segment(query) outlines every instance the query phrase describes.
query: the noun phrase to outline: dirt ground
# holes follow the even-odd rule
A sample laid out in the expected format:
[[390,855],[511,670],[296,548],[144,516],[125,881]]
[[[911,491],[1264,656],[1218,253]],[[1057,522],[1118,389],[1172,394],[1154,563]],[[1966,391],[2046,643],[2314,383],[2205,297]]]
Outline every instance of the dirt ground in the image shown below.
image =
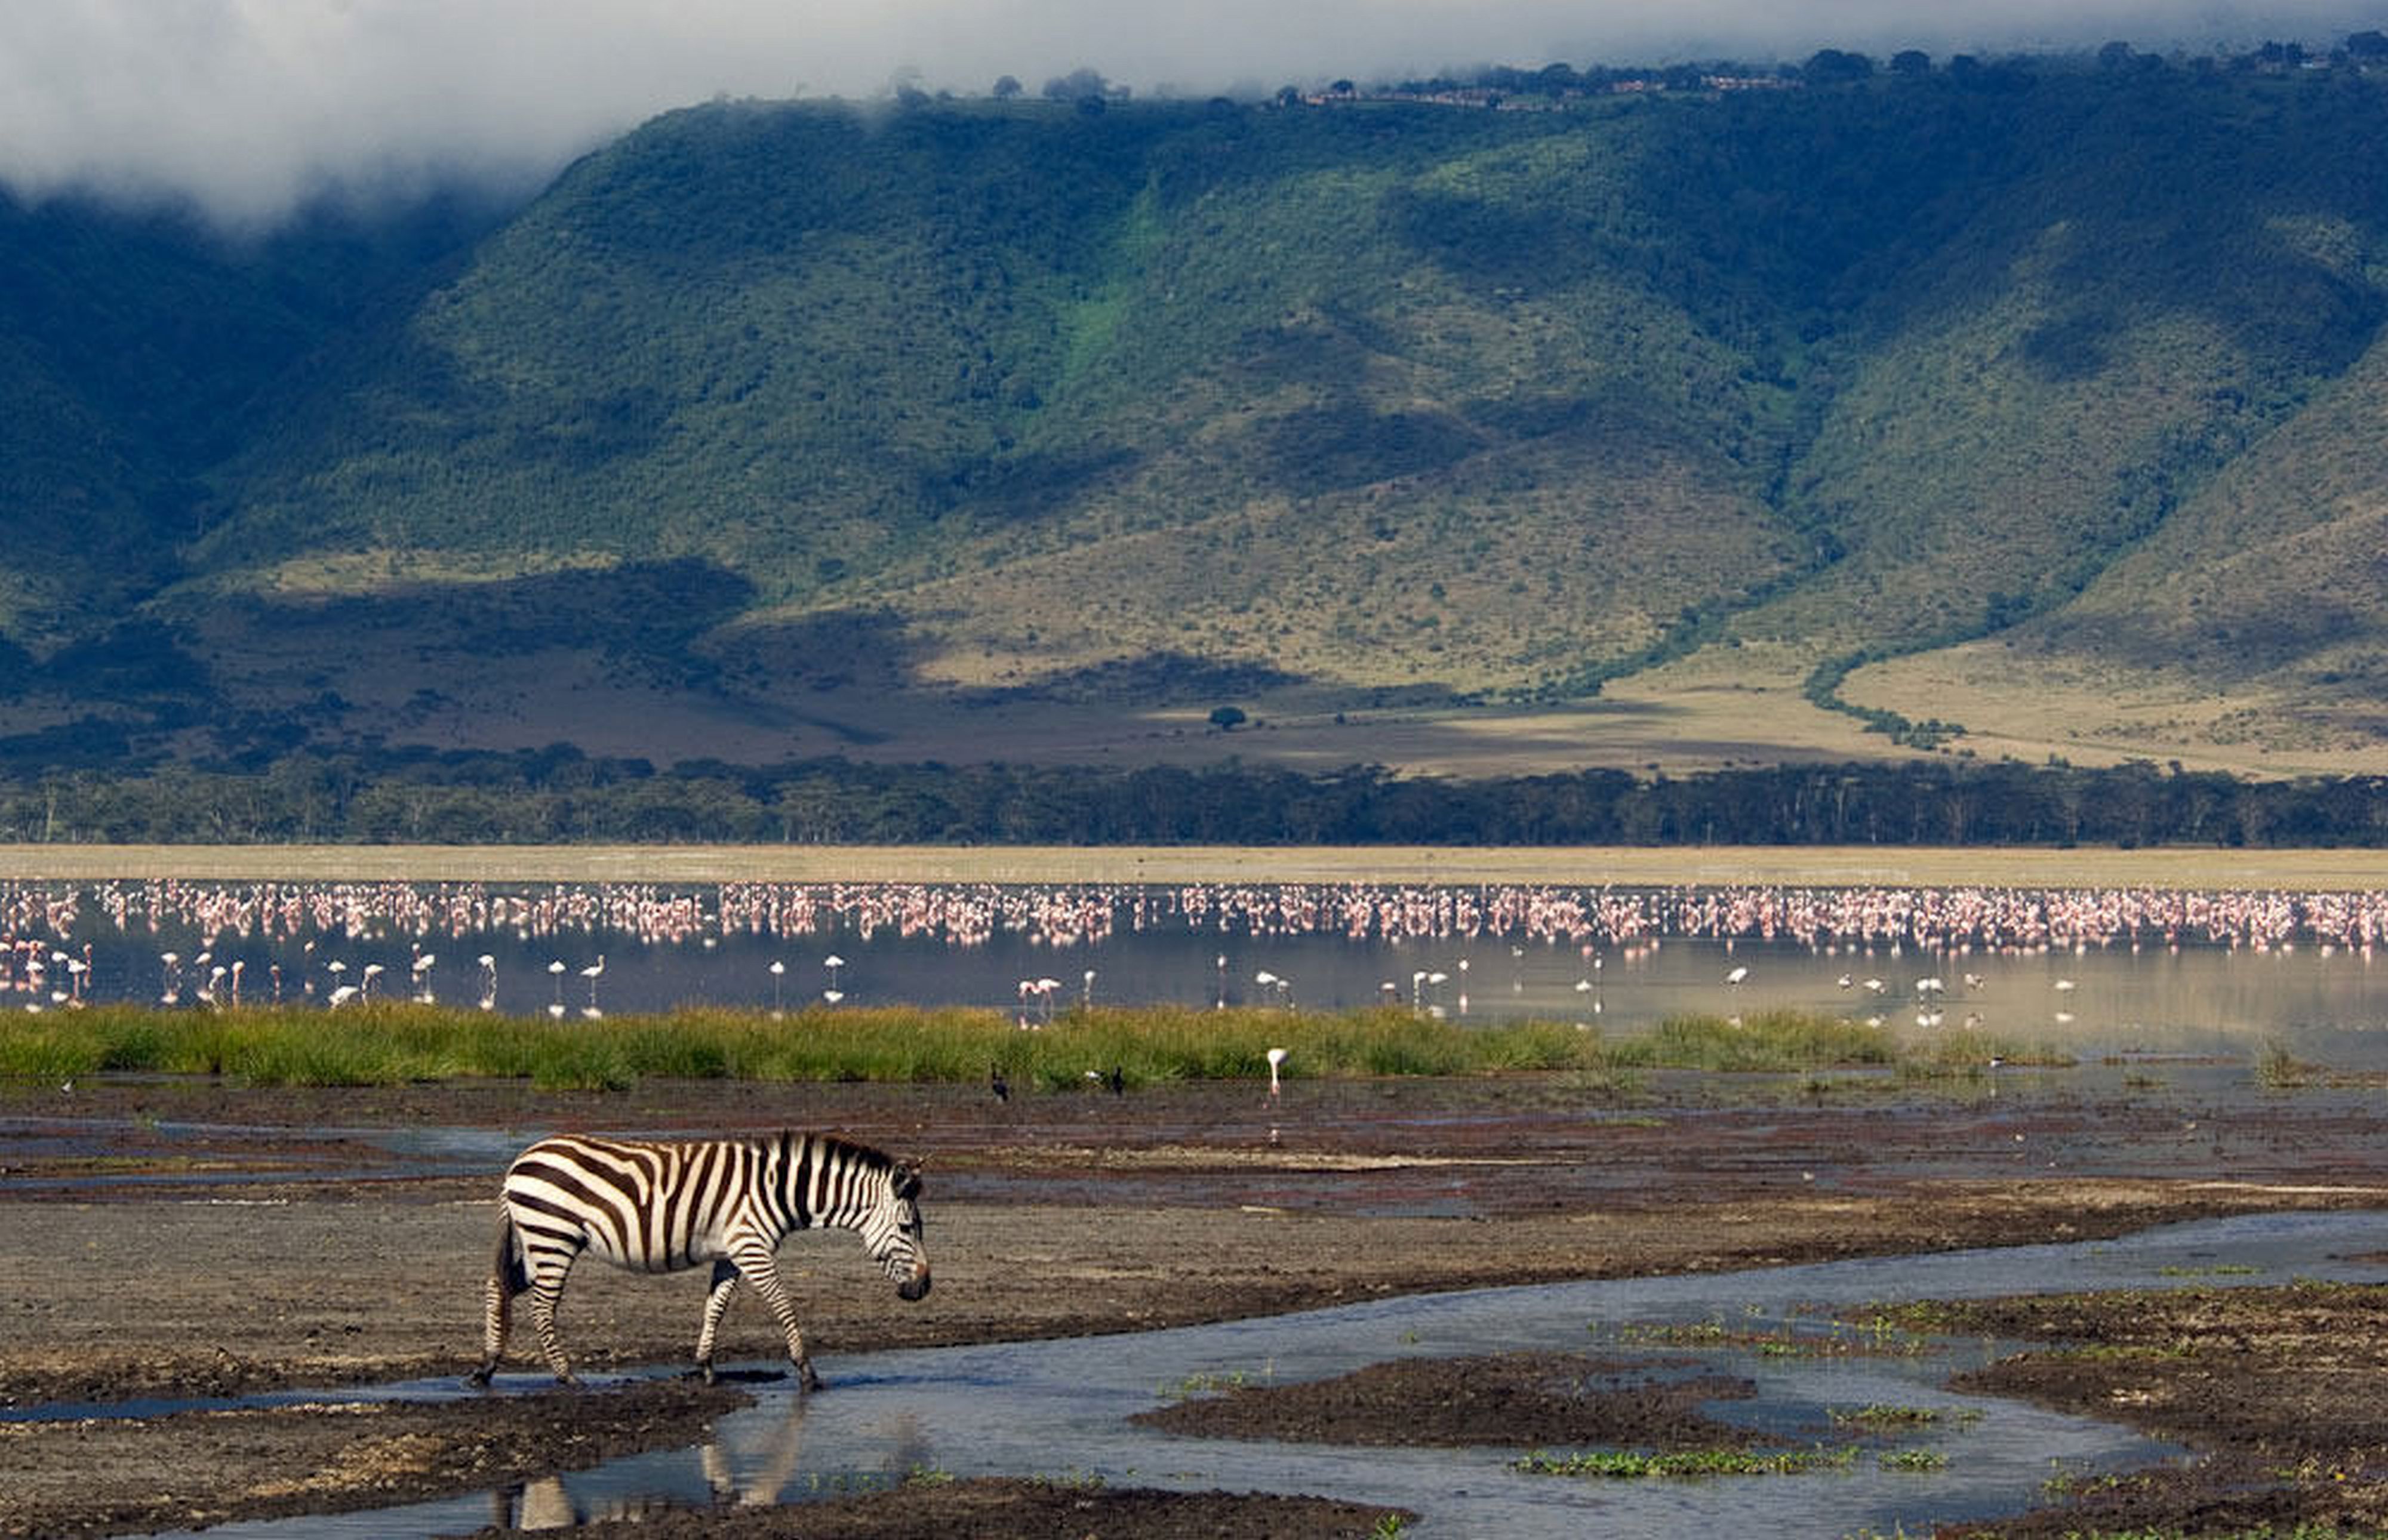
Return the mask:
[[[917,1306],[898,1304],[848,1236],[798,1236],[781,1259],[833,1393],[836,1357],[877,1348],[1149,1329],[1429,1289],[1680,1271],[2110,1235],[2199,1215],[2388,1204],[2375,1092],[2273,1092],[2145,1073],[2100,1092],[2060,1073],[1916,1091],[1866,1077],[1663,1079],[1623,1091],[1567,1078],[1290,1083],[1278,1102],[1240,1084],[994,1098],[973,1088],[653,1083],[621,1094],[540,1094],[513,1083],[292,1092],[169,1079],[0,1090],[0,1414],[57,1403],[162,1400],[460,1373],[473,1363],[502,1152],[558,1128],[678,1132],[829,1127],[929,1161],[927,1210],[937,1288]],[[637,1447],[683,1445],[743,1393],[669,1381],[617,1389],[454,1402],[198,1409],[0,1423],[0,1534],[75,1535],[133,1532],[504,1488]],[[1990,1369],[1984,1387],[2140,1423],[2204,1452],[2202,1465],[2052,1498],[2049,1512],[2128,1496],[2130,1525],[2194,1527],[2242,1508],[2263,1521],[2388,1522],[2388,1417],[2374,1404],[2388,1349],[2379,1290],[2253,1291],[2049,1306],[2008,1329],[2055,1346]],[[1119,1535],[1371,1534],[1387,1515],[1340,1502],[1092,1489],[1058,1481],[923,1481],[822,1504],[643,1520],[637,1534]],[[1187,1403],[1248,1435],[1379,1439],[1386,1424],[1488,1445],[1701,1443],[1700,1419],[1585,1363],[1517,1362],[1427,1383],[1387,1365],[1289,1402],[1233,1395]],[[564,1329],[584,1370],[686,1360],[701,1287],[586,1267],[575,1272]],[[727,1319],[724,1360],[775,1354],[768,1315],[747,1303]],[[2009,1534],[2061,1533],[2046,1514],[2018,1516]]]

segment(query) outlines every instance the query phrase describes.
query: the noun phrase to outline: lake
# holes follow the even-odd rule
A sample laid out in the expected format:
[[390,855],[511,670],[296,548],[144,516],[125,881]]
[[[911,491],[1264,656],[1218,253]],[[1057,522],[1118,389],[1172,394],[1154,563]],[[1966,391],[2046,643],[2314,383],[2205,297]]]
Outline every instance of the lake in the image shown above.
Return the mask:
[[2374,954],[2388,940],[2388,896],[2377,892],[2199,891],[2151,889],[1283,884],[206,882],[199,880],[0,882],[0,1005],[49,1010],[98,1001],[148,1001],[180,1007],[415,996],[559,1020],[701,1004],[778,1010],[890,1003],[984,1004],[1034,1026],[1080,1002],[1346,1007],[1382,1003],[1461,1021],[1543,1016],[1629,1035],[1676,1013],[1735,1014],[1784,1006],[1835,1012],[1924,1030],[1968,1026],[2088,1056],[2245,1055],[2276,1042],[2302,1058],[2353,1068],[2388,1067],[2388,990]]

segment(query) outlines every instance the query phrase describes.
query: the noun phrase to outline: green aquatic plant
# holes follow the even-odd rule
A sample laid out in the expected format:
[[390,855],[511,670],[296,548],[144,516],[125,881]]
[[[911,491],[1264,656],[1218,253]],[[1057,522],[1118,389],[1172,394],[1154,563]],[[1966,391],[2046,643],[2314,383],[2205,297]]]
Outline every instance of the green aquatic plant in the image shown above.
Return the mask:
[[1531,1474],[1624,1479],[1658,1477],[1676,1479],[1753,1474],[1795,1474],[1816,1470],[1846,1468],[1855,1462],[1856,1447],[1828,1448],[1820,1446],[1796,1450],[1760,1450],[1744,1447],[1650,1452],[1603,1449],[1559,1456],[1537,1449],[1511,1463],[1513,1469]]

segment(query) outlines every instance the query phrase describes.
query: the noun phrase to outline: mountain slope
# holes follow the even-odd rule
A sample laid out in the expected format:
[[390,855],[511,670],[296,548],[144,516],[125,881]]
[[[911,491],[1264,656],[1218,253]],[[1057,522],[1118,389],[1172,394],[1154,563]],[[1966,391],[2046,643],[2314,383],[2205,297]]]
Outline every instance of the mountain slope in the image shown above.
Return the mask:
[[[1673,660],[1797,684],[1814,665],[1863,659],[1846,701],[1978,726],[1936,699],[1960,673],[2017,688],[2019,667],[2081,678],[2085,657],[2222,688],[2281,732],[2320,711],[2359,752],[2383,639],[2377,462],[2388,194],[2373,165],[2387,82],[2348,68],[2290,73],[2051,68],[1958,70],[1780,90],[1573,96],[1500,112],[1404,99],[1259,108],[1226,104],[717,105],[668,114],[582,161],[487,238],[379,247],[338,285],[327,244],[194,269],[228,297],[225,328],[269,342],[218,376],[197,343],[170,352],[224,410],[145,417],[121,382],[64,369],[29,312],[0,333],[0,376],[44,428],[8,470],[8,519],[93,485],[98,559],[0,573],[0,633],[40,652],[55,634],[95,634],[142,597],[204,671],[213,731],[309,701],[308,734],[443,742],[640,741],[675,713],[655,756],[884,742],[902,718],[979,691],[1143,712],[1273,689],[1322,713],[1391,701],[1562,700]],[[1820,732],[1753,721],[1734,753]],[[389,302],[359,321],[329,300],[368,287]],[[539,680],[570,681],[560,715],[531,709]]]

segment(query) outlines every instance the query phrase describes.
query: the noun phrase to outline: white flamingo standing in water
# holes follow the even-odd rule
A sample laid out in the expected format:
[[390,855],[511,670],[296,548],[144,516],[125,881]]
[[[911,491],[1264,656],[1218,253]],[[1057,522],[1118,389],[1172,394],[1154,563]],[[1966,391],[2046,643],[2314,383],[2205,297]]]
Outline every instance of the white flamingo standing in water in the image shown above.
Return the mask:
[[584,1008],[584,1016],[594,1018],[601,1015],[597,1003],[597,982],[605,970],[605,956],[600,953],[593,964],[580,969],[580,976],[588,981],[589,994],[588,1004]]
[[488,1011],[494,1009],[497,989],[496,961],[492,953],[484,953],[476,959],[482,971],[482,989],[478,1004],[481,1010]]
[[832,953],[822,960],[830,977],[829,986],[823,991],[823,1000],[833,1005],[843,1000],[844,995],[838,985],[838,971],[845,964],[845,958]]
[[1270,1077],[1269,1096],[1273,1102],[1280,1096],[1280,1067],[1288,1056],[1287,1050],[1279,1047],[1272,1047],[1266,1051],[1265,1056],[1268,1065]]
[[550,1016],[560,1018],[565,1013],[565,1008],[563,997],[563,978],[566,969],[566,964],[561,959],[554,959],[548,966],[548,970],[554,982],[554,997],[548,1008]]

